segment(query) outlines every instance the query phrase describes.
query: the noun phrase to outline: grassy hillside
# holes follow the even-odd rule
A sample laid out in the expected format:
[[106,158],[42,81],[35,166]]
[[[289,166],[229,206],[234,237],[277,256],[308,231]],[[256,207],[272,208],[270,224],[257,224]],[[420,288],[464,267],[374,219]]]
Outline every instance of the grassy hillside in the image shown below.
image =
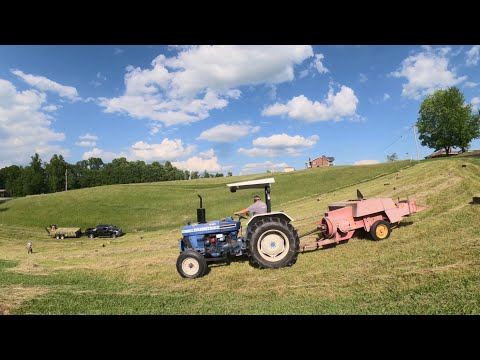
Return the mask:
[[272,208],[278,210],[284,204],[290,201],[305,198],[370,179],[380,175],[390,173],[410,165],[408,161],[360,167],[347,166],[330,168],[320,168],[289,173],[268,174],[249,176],[140,184],[116,185],[77,190],[52,194],[28,196],[0,204],[0,224],[43,228],[50,224],[68,227],[92,227],[99,223],[111,223],[121,227],[128,232],[142,230],[146,231],[177,228],[196,219],[196,209],[199,205],[198,192],[204,199],[203,205],[207,210],[207,219],[215,219],[232,215],[234,212],[249,206],[257,190],[231,193],[227,187],[227,183],[274,176],[276,182],[272,188]]
[[[207,276],[194,280],[183,279],[176,273],[175,264],[178,253],[179,228],[185,221],[182,217],[193,219],[197,205],[196,192],[203,194],[208,218],[222,217],[249,204],[252,195],[247,191],[231,194],[224,184],[238,178],[173,183],[115,186],[12,200],[0,206],[0,312],[26,314],[382,314],[480,314],[480,205],[471,204],[472,196],[480,193],[480,158],[464,157],[421,162],[407,168],[405,163],[325,169],[274,175],[276,183],[272,189],[274,209],[283,209],[295,218],[294,226],[301,232],[311,229],[324,212],[329,202],[354,198],[358,187],[366,197],[381,196],[398,197],[415,196],[420,203],[428,206],[427,210],[403,221],[388,240],[376,242],[360,237],[333,248],[300,254],[294,267],[275,270],[260,270],[250,267],[246,261],[238,261],[228,265],[212,265]],[[41,227],[53,221],[63,226],[85,226],[98,221],[110,221],[131,230],[126,236],[113,240],[90,240],[86,238],[58,241],[48,238]],[[113,205],[92,206],[91,201],[113,196]],[[34,254],[28,255],[25,246],[30,239],[34,244]],[[167,208],[155,206],[163,200],[172,201]],[[302,245],[315,239],[309,236],[302,239]],[[135,214],[133,208],[144,215]]]

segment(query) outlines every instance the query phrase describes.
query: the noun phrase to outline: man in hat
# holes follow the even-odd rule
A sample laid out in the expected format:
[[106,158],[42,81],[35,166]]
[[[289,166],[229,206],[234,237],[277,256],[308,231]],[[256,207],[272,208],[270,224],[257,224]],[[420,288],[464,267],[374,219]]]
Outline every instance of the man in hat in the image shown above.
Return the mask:
[[249,213],[253,216],[259,214],[263,214],[267,212],[267,208],[266,204],[262,201],[258,195],[257,195],[253,197],[254,203],[247,208],[244,209],[234,213],[235,215],[239,215]]

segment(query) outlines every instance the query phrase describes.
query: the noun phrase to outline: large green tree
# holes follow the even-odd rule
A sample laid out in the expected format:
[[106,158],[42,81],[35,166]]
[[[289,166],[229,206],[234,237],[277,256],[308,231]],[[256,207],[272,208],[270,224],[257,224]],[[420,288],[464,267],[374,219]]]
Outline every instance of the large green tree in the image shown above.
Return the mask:
[[445,90],[438,90],[424,100],[420,107],[417,125],[419,133],[419,138],[423,146],[427,146],[436,150],[445,149],[446,154],[449,155],[452,148],[457,147],[463,150],[467,149],[473,139],[480,137],[480,118],[479,114],[472,114],[472,105],[465,105],[465,100],[463,95],[457,87],[451,87]]
[[47,192],[45,170],[43,166],[42,161],[38,153],[35,153],[31,158],[30,166],[27,166],[22,173],[23,180],[23,191],[25,195],[38,194],[42,193]]
[[47,186],[49,192],[56,192],[61,191],[65,189],[65,175],[68,163],[67,165],[62,155],[54,154],[50,160],[50,161],[46,166]]

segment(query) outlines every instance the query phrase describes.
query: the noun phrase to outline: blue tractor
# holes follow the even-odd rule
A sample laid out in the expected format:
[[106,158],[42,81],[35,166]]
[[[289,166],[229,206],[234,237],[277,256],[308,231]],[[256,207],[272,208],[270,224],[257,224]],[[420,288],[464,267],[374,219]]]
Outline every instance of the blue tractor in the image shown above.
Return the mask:
[[231,192],[244,189],[264,189],[267,208],[267,213],[255,215],[247,220],[245,233],[242,234],[241,215],[236,222],[231,216],[221,220],[206,221],[206,212],[202,205],[202,198],[199,194],[200,206],[197,210],[197,223],[189,224],[182,228],[182,237],[179,242],[180,254],[176,263],[177,272],[184,278],[197,278],[204,275],[210,262],[222,261],[227,262],[242,256],[247,256],[251,265],[258,268],[278,268],[292,265],[296,262],[299,250],[299,239],[296,229],[290,224],[293,219],[284,212],[271,212],[270,185],[275,182],[273,178],[227,184]]

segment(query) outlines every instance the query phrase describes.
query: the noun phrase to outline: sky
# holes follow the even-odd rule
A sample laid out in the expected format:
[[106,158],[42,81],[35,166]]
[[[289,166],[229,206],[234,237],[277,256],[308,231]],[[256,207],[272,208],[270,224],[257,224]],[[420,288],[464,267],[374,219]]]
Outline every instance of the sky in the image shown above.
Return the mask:
[[[480,107],[480,45],[434,46],[378,45],[372,46],[344,45],[206,46],[112,45],[0,46],[0,168],[11,165],[27,165],[36,151],[45,162],[54,154],[62,154],[67,162],[72,163],[92,157],[100,157],[105,163],[119,157],[151,163],[170,161],[174,166],[185,170],[239,175],[283,170],[286,166],[304,170],[307,160],[324,155],[335,157],[335,165],[355,165],[385,162],[388,154],[396,153],[400,159],[417,159],[413,124],[417,121],[421,101],[435,90],[455,86],[461,90],[467,103]],[[434,152],[418,142],[418,155],[420,159]],[[480,149],[480,138],[472,142],[471,149]]]

